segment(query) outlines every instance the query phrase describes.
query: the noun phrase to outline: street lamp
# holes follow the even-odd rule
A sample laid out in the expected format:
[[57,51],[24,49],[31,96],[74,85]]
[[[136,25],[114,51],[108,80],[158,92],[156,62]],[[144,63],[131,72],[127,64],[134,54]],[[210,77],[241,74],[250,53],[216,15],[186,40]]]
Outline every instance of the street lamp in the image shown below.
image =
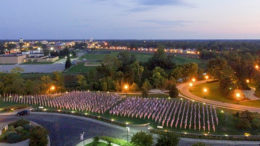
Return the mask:
[[51,92],[55,91],[56,87],[53,85],[52,86],[51,85],[49,89]]
[[236,93],[235,95],[238,100],[241,96],[241,94],[240,93]]
[[130,127],[126,127],[127,133],[127,142],[129,142],[129,137]]
[[189,83],[189,86],[192,87],[193,85],[193,83]]
[[248,79],[246,79],[246,83],[250,83],[250,80]]
[[255,65],[255,69],[258,70],[259,70],[259,65]]
[[206,74],[205,79],[208,80],[209,78],[208,74],[207,76]]
[[234,96],[237,101],[241,101],[243,98],[242,94],[240,90],[235,90],[234,95]]
[[196,78],[192,78],[192,82],[195,82],[196,80]]
[[[208,89],[207,88],[203,88],[203,92],[204,94],[208,93]],[[206,99],[206,94],[205,97]]]
[[129,90],[129,85],[127,84],[126,83],[123,87],[125,91],[125,95],[127,95],[127,91]]
[[208,89],[207,88],[203,88],[203,92],[206,93],[208,92]]

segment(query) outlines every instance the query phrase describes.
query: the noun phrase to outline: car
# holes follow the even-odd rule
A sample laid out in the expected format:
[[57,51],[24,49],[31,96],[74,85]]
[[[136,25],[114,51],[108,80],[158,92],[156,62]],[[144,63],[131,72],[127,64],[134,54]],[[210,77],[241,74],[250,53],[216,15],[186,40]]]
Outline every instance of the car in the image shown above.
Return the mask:
[[30,111],[28,110],[22,110],[24,111],[20,111],[15,115],[19,116],[23,116],[31,114],[30,113]]

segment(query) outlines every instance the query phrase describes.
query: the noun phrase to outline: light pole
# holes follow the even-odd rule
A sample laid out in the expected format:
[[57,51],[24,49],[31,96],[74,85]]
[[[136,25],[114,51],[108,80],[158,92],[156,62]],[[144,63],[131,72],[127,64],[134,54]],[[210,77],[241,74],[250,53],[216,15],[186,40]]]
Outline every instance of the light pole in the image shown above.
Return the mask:
[[204,95],[206,99],[206,94],[208,93],[208,89],[207,88],[203,88],[203,91],[205,95]]
[[129,85],[127,84],[124,85],[125,95],[127,95],[127,92],[129,88]]
[[129,135],[130,127],[126,127],[127,133],[127,142],[129,142]]
[[84,146],[84,136],[85,132],[84,132],[80,134],[80,140],[82,141],[82,145]]

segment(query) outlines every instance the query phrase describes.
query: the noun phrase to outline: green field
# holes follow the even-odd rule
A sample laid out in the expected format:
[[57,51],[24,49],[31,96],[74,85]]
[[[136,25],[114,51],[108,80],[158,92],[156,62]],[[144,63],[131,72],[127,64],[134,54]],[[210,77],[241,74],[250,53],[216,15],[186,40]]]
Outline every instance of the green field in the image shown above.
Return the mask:
[[95,66],[85,66],[84,63],[80,63],[80,64],[75,65],[65,71],[65,73],[85,73],[91,71],[89,70],[93,70],[97,67]]
[[[95,52],[88,54],[83,55],[80,59],[81,60],[85,59],[89,62],[99,62],[103,61],[106,56],[109,55],[115,57],[120,53],[117,51],[109,53],[98,53],[98,51],[95,51]],[[150,57],[151,59],[152,55],[152,54],[136,53],[131,53],[136,55],[136,59],[141,62],[145,62],[149,60]]]
[[[260,100],[256,100],[252,101],[248,100],[238,101],[228,97],[223,96],[220,91],[219,88],[219,84],[218,82],[214,82],[212,83],[206,83],[198,85],[195,86],[190,89],[190,92],[195,95],[200,97],[212,100],[216,100],[217,101],[231,103],[236,104],[249,106],[256,107],[260,107]],[[206,93],[203,92],[203,89],[206,88],[208,89],[208,92]]]
[[93,142],[84,146],[108,146],[108,145],[102,142],[99,142],[95,145]]
[[[106,56],[108,55],[116,57],[119,53],[119,51],[115,51],[107,52],[109,51],[102,52],[103,50],[101,51],[95,51],[91,53],[81,56],[80,60],[86,59],[86,61],[90,64],[97,64],[103,61]],[[206,65],[206,61],[200,60],[202,59],[195,58],[191,58],[180,56],[172,56],[172,61],[175,63],[180,65],[193,62],[198,64],[200,68],[201,66],[203,69]],[[132,55],[133,53],[136,57],[137,61],[142,62],[146,62],[154,55],[150,53],[145,53],[131,52]]]

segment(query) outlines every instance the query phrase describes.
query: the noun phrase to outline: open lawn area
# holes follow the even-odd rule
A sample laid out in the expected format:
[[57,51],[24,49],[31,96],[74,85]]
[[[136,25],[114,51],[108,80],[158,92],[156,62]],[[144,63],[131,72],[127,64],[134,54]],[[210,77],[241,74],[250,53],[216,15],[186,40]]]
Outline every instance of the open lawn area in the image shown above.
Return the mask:
[[94,142],[91,143],[84,146],[108,146],[108,144],[101,142],[97,142],[99,143],[94,144]]
[[[222,95],[221,94],[219,88],[219,84],[218,82],[215,82],[211,83],[205,83],[198,85],[195,86],[190,89],[190,92],[195,95],[200,97],[208,99],[213,100],[224,102],[230,103],[243,105],[255,107],[260,107],[260,100],[249,100],[239,101],[239,102],[231,98],[226,97]],[[203,92],[203,89],[206,88],[208,89],[208,92],[206,93]]]
[[[115,56],[117,56],[119,53],[119,51],[110,51],[112,52],[101,50],[103,51],[95,51],[91,53],[83,55],[80,59],[81,60],[85,59],[89,62],[100,62],[104,59],[106,55]],[[194,63],[198,63],[200,67],[205,67],[206,63],[206,62],[200,59],[196,58],[191,58],[180,56],[173,56],[172,59],[176,64],[182,64],[194,62]],[[132,52],[130,53],[135,54],[136,58],[139,62],[147,62],[153,55],[154,54],[148,53],[144,53]]]
[[83,73],[87,72],[91,70],[93,70],[97,67],[95,66],[85,66],[84,63],[80,63],[80,64],[75,65],[65,71],[65,73]]

